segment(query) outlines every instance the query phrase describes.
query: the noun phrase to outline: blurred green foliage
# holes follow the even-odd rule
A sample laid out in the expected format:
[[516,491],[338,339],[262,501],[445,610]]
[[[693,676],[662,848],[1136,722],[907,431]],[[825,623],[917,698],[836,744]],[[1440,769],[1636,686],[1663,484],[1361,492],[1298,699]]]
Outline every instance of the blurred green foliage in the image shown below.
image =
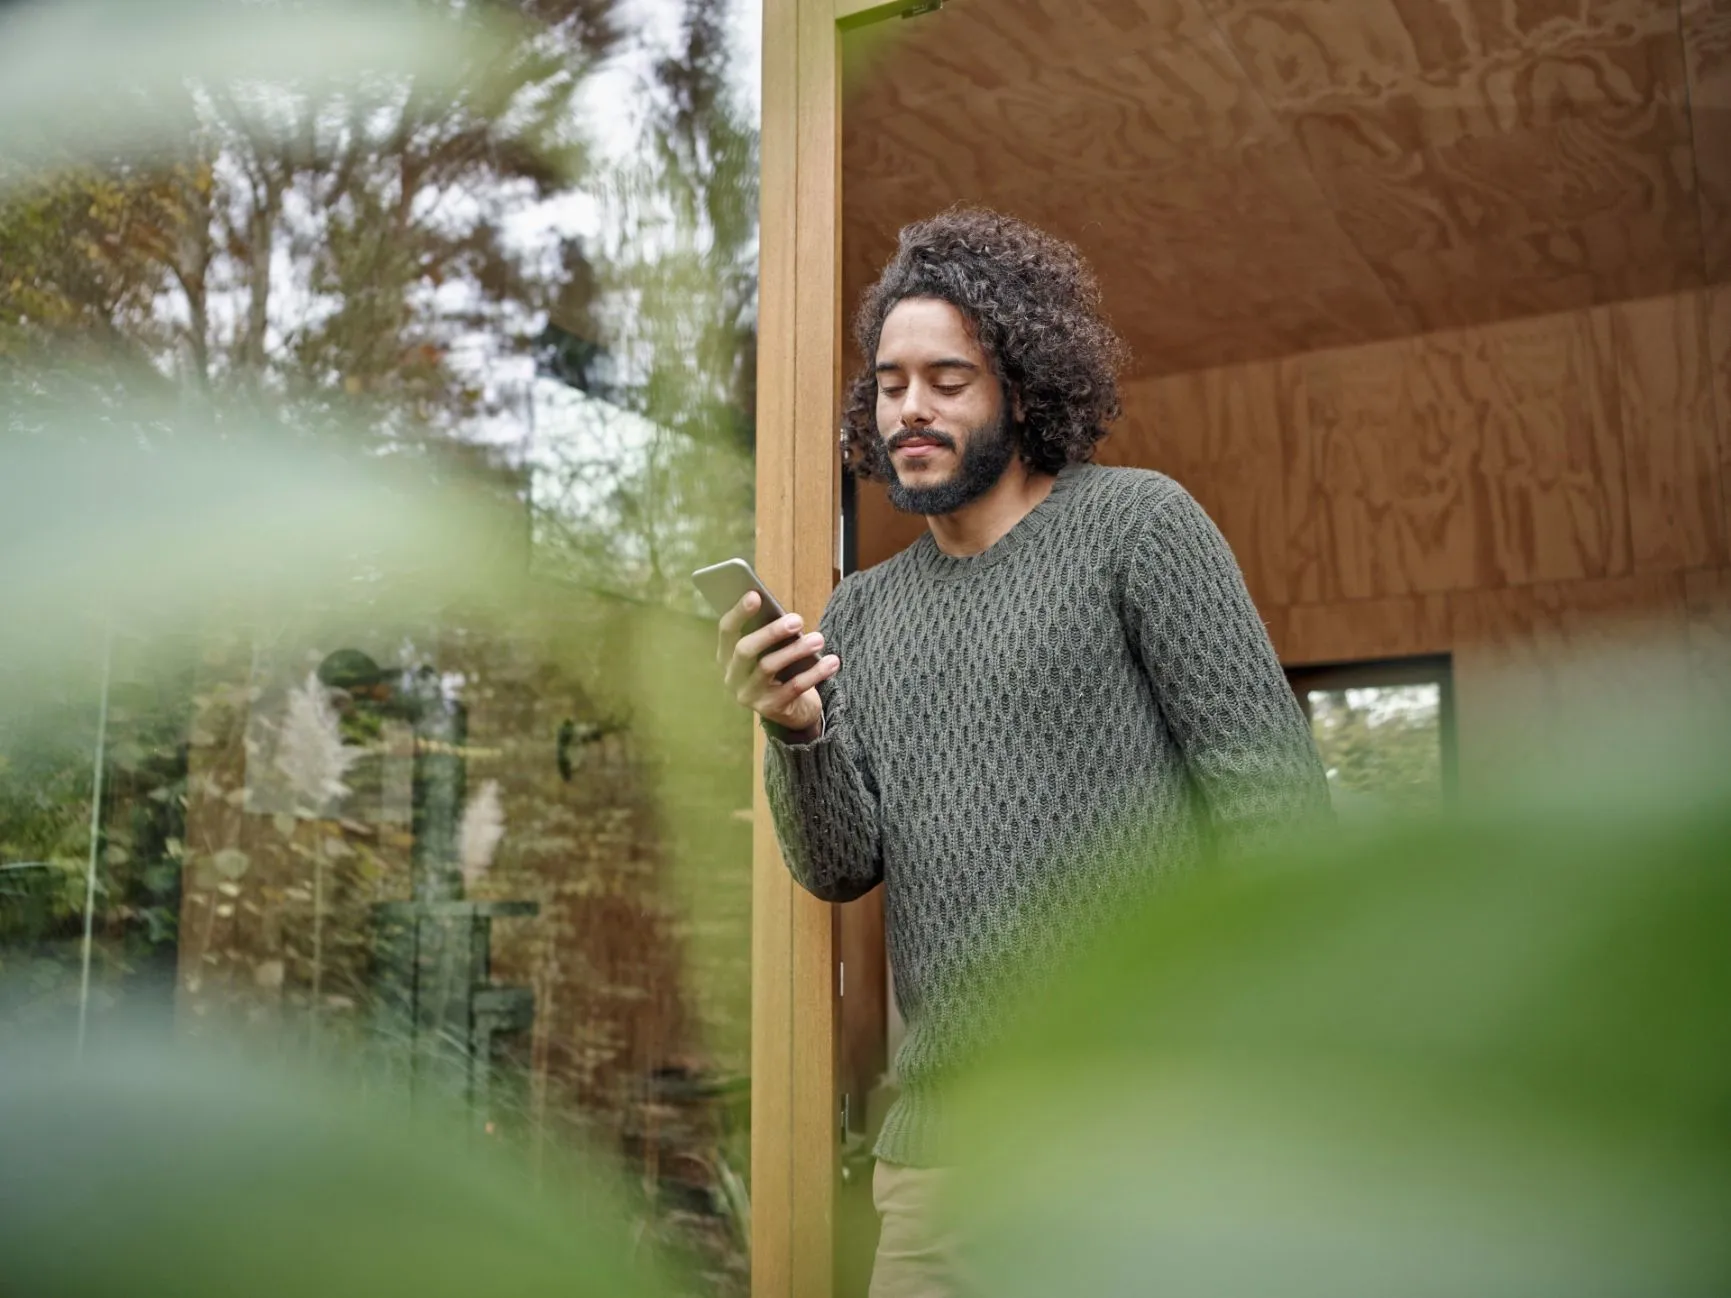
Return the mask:
[[1687,718],[1649,698],[1640,716],[1604,714],[1570,736],[1574,761],[1503,773],[1502,792],[1449,819],[1396,823],[1198,874],[1143,903],[1026,1014],[1016,1037],[964,1091],[965,1136],[957,1150],[969,1173],[955,1206],[977,1246],[979,1292],[1210,1295],[1514,1295],[1719,1294],[1731,1283],[1731,1150],[1731,1023],[1722,1004],[1731,980],[1731,792],[1724,716]]
[[407,1121],[401,1098],[380,1092],[364,1099],[298,1067],[267,1070],[155,1039],[146,1024],[136,1038],[93,1055],[76,1070],[47,1052],[0,1072],[0,1247],[7,1291],[43,1298],[111,1298],[116,1295],[216,1298],[243,1292],[262,1298],[375,1298],[382,1294],[469,1298],[478,1293],[621,1298],[670,1292],[671,1273],[647,1253],[633,1257],[618,1187],[603,1166],[568,1162],[543,1168],[539,1186],[496,1150],[455,1140],[445,1123]]
[[293,96],[337,97],[363,110],[409,98],[446,108],[470,104],[484,116],[501,118],[524,81],[571,76],[561,58],[570,51],[544,39],[550,34],[601,45],[612,39],[605,0],[545,0],[526,7],[545,21],[526,30],[509,5],[438,0],[307,0],[294,4],[233,3],[229,0],[16,0],[0,11],[0,190],[37,185],[44,173],[87,162],[106,169],[119,161],[149,165],[186,159],[216,104],[254,105],[242,127],[253,142],[313,143],[284,110]]

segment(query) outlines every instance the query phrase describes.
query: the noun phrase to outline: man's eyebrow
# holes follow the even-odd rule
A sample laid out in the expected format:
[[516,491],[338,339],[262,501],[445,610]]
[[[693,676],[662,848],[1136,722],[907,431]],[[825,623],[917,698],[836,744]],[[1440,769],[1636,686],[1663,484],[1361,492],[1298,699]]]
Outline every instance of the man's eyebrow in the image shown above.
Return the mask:
[[[930,369],[959,369],[977,372],[980,367],[974,363],[961,358],[943,358],[926,364],[923,368]],[[884,361],[876,364],[874,373],[901,372],[905,367],[896,362]]]

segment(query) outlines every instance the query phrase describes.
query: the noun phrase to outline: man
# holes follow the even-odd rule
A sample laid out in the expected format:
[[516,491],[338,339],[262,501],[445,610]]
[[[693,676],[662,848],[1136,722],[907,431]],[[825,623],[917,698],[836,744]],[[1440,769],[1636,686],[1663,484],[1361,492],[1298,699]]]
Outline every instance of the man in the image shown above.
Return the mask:
[[[741,638],[755,595],[722,618],[719,651],[728,684],[769,730],[766,782],[785,856],[799,882],[821,898],[844,902],[884,883],[890,960],[908,1034],[896,1060],[902,1092],[883,1125],[873,1192],[884,1220],[872,1298],[955,1293],[952,1248],[929,1218],[946,1159],[943,1084],[992,1032],[993,1005],[1144,884],[1196,860],[1210,836],[1242,845],[1326,812],[1326,782],[1309,732],[1223,537],[1175,482],[1153,471],[1102,468],[1089,462],[1119,404],[1115,382],[1124,349],[1099,314],[1094,276],[1073,248],[1022,223],[984,210],[955,210],[909,227],[855,321],[864,370],[849,384],[842,437],[855,472],[883,479],[896,506],[928,517],[929,531],[904,553],[841,584],[812,635],[796,614]],[[775,673],[813,652],[820,662],[785,685]]]

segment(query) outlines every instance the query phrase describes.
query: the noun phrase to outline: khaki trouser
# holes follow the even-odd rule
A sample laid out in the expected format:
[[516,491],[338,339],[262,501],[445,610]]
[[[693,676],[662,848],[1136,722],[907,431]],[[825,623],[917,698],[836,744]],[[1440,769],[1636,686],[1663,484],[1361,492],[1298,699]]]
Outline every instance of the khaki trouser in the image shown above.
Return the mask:
[[915,1168],[878,1161],[873,1172],[873,1200],[881,1219],[881,1232],[869,1289],[869,1298],[958,1298],[963,1292],[955,1233],[940,1225],[936,1206],[948,1183],[949,1170]]

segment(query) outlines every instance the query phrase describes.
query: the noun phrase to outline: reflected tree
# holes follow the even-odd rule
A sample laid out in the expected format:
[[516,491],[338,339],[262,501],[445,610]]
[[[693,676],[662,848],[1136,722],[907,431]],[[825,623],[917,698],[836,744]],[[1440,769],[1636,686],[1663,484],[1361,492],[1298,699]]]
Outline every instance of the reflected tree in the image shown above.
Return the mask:
[[[284,720],[263,664],[274,653],[297,686],[328,651],[364,644],[392,669],[432,666],[475,708],[474,787],[493,789],[488,863],[463,881],[478,905],[529,897],[542,915],[496,937],[500,980],[536,989],[536,1034],[512,1066],[529,1078],[525,1127],[613,1140],[642,1174],[656,1218],[703,1252],[717,1293],[745,1285],[745,1123],[722,1132],[714,1111],[745,1112],[749,846],[749,745],[743,721],[687,667],[714,639],[690,611],[685,573],[718,553],[750,553],[756,286],[756,129],[728,78],[728,9],[720,0],[686,0],[673,47],[649,66],[644,146],[609,162],[589,147],[587,78],[629,40],[623,0],[418,0],[455,23],[515,22],[507,49],[482,41],[454,96],[388,76],[321,90],[295,84],[185,82],[192,137],[172,158],[89,160],[0,188],[0,441],[110,437],[155,460],[196,409],[213,442],[338,444],[307,478],[327,510],[351,507],[364,493],[335,490],[344,471],[382,461],[484,488],[521,562],[528,503],[543,569],[529,578],[519,562],[479,609],[438,603],[406,617],[377,566],[354,562],[330,602],[307,611],[289,598],[267,626],[190,595],[196,622],[168,673],[139,671],[133,739],[111,729],[99,842],[103,950],[117,966],[168,970],[182,1023],[239,1018],[282,1044],[314,1034],[332,1051],[357,1039],[375,978],[371,915],[407,887],[414,828],[390,815],[260,803],[261,739]],[[91,845],[90,653],[57,712],[35,699],[36,731],[0,738],[0,860],[45,862],[55,934],[75,942]],[[532,368],[601,420],[632,424],[630,455],[580,424],[550,464],[588,487],[544,509],[523,456],[522,376]],[[384,772],[403,736],[343,734]],[[575,196],[599,209],[598,233],[573,234],[557,215]],[[22,946],[0,934],[0,960],[16,963]]]

